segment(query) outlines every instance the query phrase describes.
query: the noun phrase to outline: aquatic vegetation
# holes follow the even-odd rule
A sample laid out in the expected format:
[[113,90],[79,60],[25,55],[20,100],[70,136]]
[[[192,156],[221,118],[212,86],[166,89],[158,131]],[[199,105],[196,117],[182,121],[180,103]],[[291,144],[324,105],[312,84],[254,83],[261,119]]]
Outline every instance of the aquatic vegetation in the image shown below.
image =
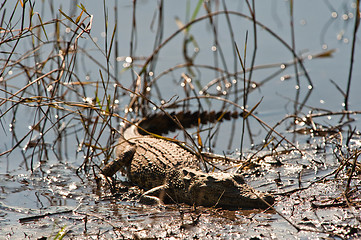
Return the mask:
[[[353,238],[360,235],[359,223],[360,195],[360,134],[359,109],[360,69],[354,67],[360,56],[357,35],[360,16],[359,1],[332,1],[305,3],[290,1],[272,1],[261,6],[255,1],[130,1],[98,2],[17,0],[3,2],[0,7],[0,136],[1,192],[0,199],[0,231],[10,237],[36,237],[125,238],[258,237],[296,236]],[[180,126],[176,133],[168,133],[164,138],[182,141],[196,151],[213,152],[227,157],[208,165],[211,171],[239,172],[255,188],[273,193],[277,202],[266,211],[245,210],[231,211],[174,204],[165,208],[143,205],[136,202],[144,191],[129,183],[121,173],[115,175],[117,194],[99,188],[100,169],[113,159],[121,125],[134,123],[134,119],[167,114],[177,123],[176,113],[199,112],[222,112],[207,124],[196,116],[190,129]],[[238,112],[235,118],[230,112]]]

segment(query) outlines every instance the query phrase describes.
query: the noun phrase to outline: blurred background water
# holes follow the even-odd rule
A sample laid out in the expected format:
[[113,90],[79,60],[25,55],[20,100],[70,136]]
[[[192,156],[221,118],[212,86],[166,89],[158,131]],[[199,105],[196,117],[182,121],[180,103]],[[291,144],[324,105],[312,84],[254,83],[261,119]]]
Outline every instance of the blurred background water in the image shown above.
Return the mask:
[[[296,79],[295,68],[292,64],[294,57],[291,51],[282,44],[280,38],[292,47],[292,35],[290,9],[290,0],[255,1],[256,20],[269,30],[257,25],[257,47],[252,80],[257,88],[249,94],[247,104],[248,110],[261,101],[255,112],[263,121],[272,126],[285,117],[298,111],[302,114],[313,112],[336,112],[344,110],[344,97],[332,81],[345,93],[349,73],[356,3],[348,0],[293,1],[293,18],[295,51],[303,61],[309,80],[298,64],[299,84]],[[70,97],[75,102],[82,102],[86,97],[95,98],[101,78],[110,76],[109,93],[114,92],[114,82],[131,89],[144,62],[153,52],[155,48],[178,30],[180,25],[188,23],[198,3],[191,1],[153,1],[141,0],[137,1],[105,1],[87,1],[82,3],[93,19],[90,34],[84,34],[78,40],[78,55],[74,66],[67,60],[76,76],[64,77],[63,81],[70,83],[78,81],[91,84],[85,89]],[[12,148],[20,138],[26,137],[13,152],[0,156],[0,173],[3,177],[0,200],[6,205],[36,209],[62,205],[74,207],[81,201],[82,186],[71,173],[82,164],[84,159],[78,139],[69,137],[63,139],[61,156],[54,154],[52,142],[57,133],[52,131],[45,133],[49,151],[40,157],[57,167],[42,166],[38,160],[31,157],[36,153],[27,145],[32,138],[39,137],[40,133],[24,136],[35,124],[34,118],[38,113],[35,109],[22,106],[16,112],[4,114],[1,120],[0,153]],[[208,18],[190,25],[189,33],[193,41],[186,46],[188,56],[195,55],[192,80],[196,93],[200,95],[208,83],[222,76],[230,81],[232,87],[228,88],[222,83],[212,85],[206,93],[228,98],[239,105],[243,104],[242,92],[234,92],[243,87],[242,74],[237,75],[237,85],[233,82],[234,77],[225,76],[224,72],[200,66],[205,65],[233,73],[243,70],[234,49],[234,40],[238,47],[246,67],[250,67],[255,48],[254,26],[251,20],[235,14],[229,14],[231,25],[227,22],[227,15],[223,13],[213,17],[213,26]],[[148,69],[148,81],[156,80],[156,84],[150,88],[150,99],[158,104],[177,98],[182,99],[188,95],[184,92],[182,73],[191,74],[186,67],[177,68],[162,76],[163,72],[185,63],[184,46],[185,33],[181,32],[164,46]],[[72,42],[74,27],[59,10],[74,19],[80,14],[80,1],[35,1],[33,7],[35,13],[40,15],[43,23],[56,17],[64,20],[60,29],[64,48],[67,41]],[[32,52],[24,63],[32,64],[57,52],[46,40],[45,33],[40,33],[42,40],[22,41],[16,48],[12,43],[0,45],[3,64],[11,49],[16,49],[14,58],[34,49],[34,41],[42,45],[34,56]],[[360,40],[357,36],[348,110],[359,111],[361,100]],[[233,130],[230,123],[224,125],[217,141],[216,151],[221,152],[227,150],[234,151],[239,149],[242,121],[238,120]],[[13,93],[29,83],[21,68],[9,67],[3,72],[0,88]],[[213,12],[225,10],[250,15],[245,1],[212,1]],[[21,19],[22,10],[18,1],[6,1],[2,7],[4,19],[8,19],[12,9],[18,4],[13,19]],[[246,137],[245,150],[261,142],[264,137],[255,120],[250,119],[250,126],[254,128],[255,142]],[[126,94],[120,96],[117,111],[122,117],[130,97]],[[64,119],[59,123],[70,132],[78,132],[77,122]],[[221,110],[223,106],[221,101],[204,102],[205,110]],[[116,25],[116,37],[108,66],[105,54],[112,42],[112,33]],[[2,222],[7,226],[13,225],[19,215],[2,215]],[[326,125],[337,125],[340,117],[332,116],[319,121]],[[291,139],[290,126],[284,123],[277,130]],[[45,25],[46,33],[51,40],[56,33],[53,24]],[[44,168],[43,175],[30,174],[30,165],[34,165],[36,169]],[[309,136],[297,136],[293,141],[305,143]],[[8,102],[0,107],[0,113],[5,113],[10,106]],[[233,144],[229,148],[228,137],[232,134],[236,135]],[[353,127],[359,128],[358,115],[354,115]],[[51,174],[60,178],[53,179],[56,185],[48,183]],[[195,18],[207,15],[202,7]],[[55,66],[48,64],[41,69],[50,71]],[[1,90],[0,95],[3,100],[10,95]],[[13,21],[14,29],[20,29],[20,22]],[[53,200],[44,200],[48,194],[55,196]],[[191,109],[197,109],[197,103],[193,99]],[[58,162],[65,171],[59,172]],[[316,56],[322,53],[330,53],[320,57]],[[30,19],[24,19],[26,27]],[[33,186],[42,186],[39,190]],[[108,67],[110,75],[106,74]],[[10,216],[10,222],[5,219]]]

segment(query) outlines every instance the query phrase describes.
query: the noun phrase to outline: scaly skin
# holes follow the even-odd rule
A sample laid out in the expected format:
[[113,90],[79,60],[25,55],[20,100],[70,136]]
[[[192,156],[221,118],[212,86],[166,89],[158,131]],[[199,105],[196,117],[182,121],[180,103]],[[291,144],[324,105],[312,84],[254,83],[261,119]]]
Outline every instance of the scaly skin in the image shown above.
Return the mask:
[[130,181],[144,189],[149,190],[146,194],[155,194],[163,200],[167,200],[176,203],[181,202],[192,205],[199,205],[211,207],[220,207],[229,209],[248,208],[267,208],[269,204],[274,204],[274,198],[272,195],[258,191],[247,185],[239,174],[219,173],[205,173],[200,169],[197,155],[183,148],[176,143],[150,136],[144,136],[139,134],[135,125],[125,129],[124,136],[120,138],[116,151],[117,159],[107,165],[102,169],[102,173],[107,177],[111,177],[116,171],[121,170],[126,173]]

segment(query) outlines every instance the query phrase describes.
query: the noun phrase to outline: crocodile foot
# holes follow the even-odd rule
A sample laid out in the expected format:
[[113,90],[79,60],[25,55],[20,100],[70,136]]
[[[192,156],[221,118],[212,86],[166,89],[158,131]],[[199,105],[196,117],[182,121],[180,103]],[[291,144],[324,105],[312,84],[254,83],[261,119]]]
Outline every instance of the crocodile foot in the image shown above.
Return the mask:
[[[149,205],[153,205],[164,206],[163,200],[162,200],[165,193],[165,189],[168,187],[165,185],[160,185],[162,186],[155,187],[147,191],[142,194],[139,200],[140,203]],[[160,197],[157,197],[158,196]]]

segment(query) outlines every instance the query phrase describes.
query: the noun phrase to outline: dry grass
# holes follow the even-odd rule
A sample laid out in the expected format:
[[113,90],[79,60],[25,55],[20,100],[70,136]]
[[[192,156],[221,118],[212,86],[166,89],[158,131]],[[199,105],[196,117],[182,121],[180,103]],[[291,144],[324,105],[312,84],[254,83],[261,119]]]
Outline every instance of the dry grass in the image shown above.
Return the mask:
[[[358,177],[360,170],[359,156],[361,150],[350,143],[352,139],[359,137],[358,131],[352,125],[352,116],[361,113],[350,109],[349,100],[359,18],[355,18],[347,88],[334,84],[344,98],[344,110],[320,109],[308,104],[308,99],[313,90],[312,80],[304,63],[306,56],[296,52],[293,0],[289,2],[291,44],[258,20],[254,1],[245,0],[243,11],[228,11],[226,1],[199,2],[187,10],[185,22],[176,18],[178,28],[169,35],[165,34],[164,1],[158,1],[151,27],[154,32],[154,44],[152,52],[145,56],[137,54],[136,47],[144,41],[138,38],[139,31],[137,23],[140,16],[136,14],[139,6],[135,0],[128,11],[132,11],[129,56],[119,56],[120,43],[119,36],[124,30],[118,27],[118,2],[113,3],[115,11],[111,15],[109,6],[102,5],[103,19],[95,19],[92,12],[88,12],[86,5],[71,6],[69,10],[61,9],[52,1],[48,3],[18,0],[14,1],[4,1],[1,5],[0,36],[1,60],[0,79],[0,120],[2,135],[9,139],[0,148],[0,157],[22,156],[20,166],[29,171],[49,160],[63,161],[82,157],[78,173],[91,174],[103,164],[112,159],[113,149],[121,122],[127,122],[134,118],[146,116],[156,111],[201,111],[222,109],[244,111],[242,120],[232,120],[231,132],[241,129],[241,136],[227,136],[229,149],[241,149],[240,158],[245,157],[244,146],[254,146],[253,152],[239,169],[245,169],[249,163],[263,160],[266,155],[276,157],[281,153],[299,152],[301,156],[306,154],[295,142],[296,134],[304,134],[310,138],[323,137],[324,144],[332,144],[340,165],[332,174],[336,179],[342,173],[348,176],[345,192],[347,203],[352,205],[352,200],[347,197],[359,187],[352,184],[352,179]],[[262,99],[251,102],[253,94],[271,85],[277,75],[292,80],[299,86],[306,82],[306,87],[300,88],[287,101],[293,105],[293,110],[274,124],[268,124],[258,116],[258,104],[262,104]],[[257,46],[261,40],[257,35],[259,29],[263,29],[293,57],[289,62],[256,65],[256,58],[261,54]],[[214,50],[211,61],[198,61],[198,51],[205,44],[198,41],[193,29],[203,23],[211,33]],[[184,62],[174,64],[167,69],[158,68],[160,55],[169,44],[176,42],[176,38],[183,38],[179,47]],[[203,134],[196,134],[197,138],[193,143],[211,151],[217,138],[226,139],[219,131],[219,123],[197,129]],[[181,83],[178,96],[168,98],[161,81],[167,77]],[[93,31],[95,21],[101,21],[104,26],[104,44],[97,41]],[[245,32],[243,38],[236,37],[235,26],[239,22],[250,25],[249,31]],[[221,39],[219,20],[225,20],[229,41],[226,45]],[[327,50],[313,55],[313,59],[333,56],[333,50]],[[330,116],[340,119],[336,125],[325,125],[323,120]],[[255,71],[267,70],[269,74],[263,79],[254,79]],[[209,71],[214,77],[210,80],[201,80],[203,74],[209,77]],[[356,0],[356,15],[359,16],[359,0]],[[231,47],[232,56],[226,54]]]

